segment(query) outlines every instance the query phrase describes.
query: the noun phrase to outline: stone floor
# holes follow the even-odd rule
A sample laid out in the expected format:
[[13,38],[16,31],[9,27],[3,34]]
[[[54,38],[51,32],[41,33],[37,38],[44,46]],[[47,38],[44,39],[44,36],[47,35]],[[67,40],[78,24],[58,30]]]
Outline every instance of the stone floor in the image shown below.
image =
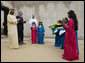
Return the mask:
[[[23,45],[22,46],[21,44],[19,49],[12,49],[8,48],[8,38],[4,36],[2,36],[1,39],[1,62],[70,62],[66,60],[63,60],[62,58],[63,50],[60,49],[60,47],[54,47],[54,41],[56,40],[52,39],[46,39],[45,37],[45,44],[43,45],[35,44],[31,44],[31,41],[27,38],[24,39],[24,42],[27,44]],[[80,56],[79,54],[80,59],[78,60],[71,61],[74,62],[84,62],[84,40],[79,40],[79,44]]]

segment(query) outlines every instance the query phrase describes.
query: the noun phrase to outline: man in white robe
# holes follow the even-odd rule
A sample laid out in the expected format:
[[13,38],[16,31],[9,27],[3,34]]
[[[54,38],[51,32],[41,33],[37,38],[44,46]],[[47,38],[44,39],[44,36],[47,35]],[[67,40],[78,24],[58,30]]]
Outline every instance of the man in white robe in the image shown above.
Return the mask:
[[18,41],[17,26],[17,23],[19,22],[16,22],[20,20],[15,18],[17,17],[14,16],[14,9],[11,9],[9,12],[8,16],[7,14],[7,18],[8,30],[8,38],[9,42],[7,43],[9,43],[9,47],[12,48],[19,48]]
[[35,22],[36,26],[38,26],[38,22],[36,18],[35,20],[35,15],[33,15],[31,19],[30,18],[29,23],[31,28],[33,22]]

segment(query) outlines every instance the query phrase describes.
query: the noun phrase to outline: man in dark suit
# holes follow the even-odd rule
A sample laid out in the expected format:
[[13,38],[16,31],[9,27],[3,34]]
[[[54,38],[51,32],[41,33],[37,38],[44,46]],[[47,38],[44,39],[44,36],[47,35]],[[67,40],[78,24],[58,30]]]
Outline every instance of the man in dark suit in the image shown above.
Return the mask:
[[23,23],[27,23],[26,22],[23,18],[22,15],[23,17],[23,12],[21,11],[20,10],[19,15],[16,16],[17,19],[21,19],[18,21],[17,27],[18,31],[18,39],[19,45],[25,44],[23,41],[23,33],[24,27]]

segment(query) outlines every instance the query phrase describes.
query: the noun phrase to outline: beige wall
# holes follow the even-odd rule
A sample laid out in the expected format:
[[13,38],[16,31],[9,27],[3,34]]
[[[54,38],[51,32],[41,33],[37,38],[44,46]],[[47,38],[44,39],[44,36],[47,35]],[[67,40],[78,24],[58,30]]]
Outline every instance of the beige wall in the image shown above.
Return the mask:
[[[24,15],[23,17],[29,19],[31,19],[29,18],[33,15],[31,14],[35,14],[37,19],[39,20],[37,21],[42,21],[44,25],[46,31],[45,32],[45,37],[54,37],[52,34],[52,33],[48,26],[52,24],[56,23],[56,21],[63,18],[67,16],[67,14],[68,10],[72,10],[70,9],[74,10],[77,16],[79,21],[78,20],[79,24],[79,38],[84,38],[84,2],[82,1],[13,1],[12,3],[14,9],[15,7],[16,12],[15,10],[15,15],[17,15],[19,11],[19,10],[23,11]],[[28,21],[24,26],[24,35],[26,36],[30,36],[30,29]]]

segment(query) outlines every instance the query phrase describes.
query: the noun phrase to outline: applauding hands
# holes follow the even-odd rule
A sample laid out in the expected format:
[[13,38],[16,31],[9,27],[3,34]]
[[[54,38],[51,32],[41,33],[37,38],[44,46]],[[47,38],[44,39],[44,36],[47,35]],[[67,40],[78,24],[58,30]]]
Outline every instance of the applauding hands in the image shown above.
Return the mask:
[[28,20],[26,18],[22,21],[27,22]]
[[18,17],[17,21],[19,22],[20,20]]

